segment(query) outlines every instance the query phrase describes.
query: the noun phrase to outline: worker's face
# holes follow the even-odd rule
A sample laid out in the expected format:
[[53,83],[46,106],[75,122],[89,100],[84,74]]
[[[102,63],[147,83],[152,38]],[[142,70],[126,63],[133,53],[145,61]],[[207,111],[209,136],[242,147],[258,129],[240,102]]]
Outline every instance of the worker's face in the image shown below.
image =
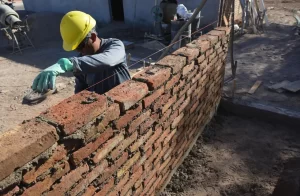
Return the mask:
[[88,55],[92,55],[96,53],[94,45],[94,41],[95,42],[97,37],[96,34],[92,34],[91,37],[88,37],[83,40],[79,45],[76,50],[81,53],[82,56]]

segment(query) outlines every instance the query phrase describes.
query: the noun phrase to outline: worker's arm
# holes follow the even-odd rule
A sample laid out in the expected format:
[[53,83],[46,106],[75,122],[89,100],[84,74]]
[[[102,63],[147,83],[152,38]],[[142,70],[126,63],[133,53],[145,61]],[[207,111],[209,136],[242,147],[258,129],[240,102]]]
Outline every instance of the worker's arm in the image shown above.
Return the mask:
[[85,74],[90,73],[96,73],[108,69],[125,61],[126,57],[125,48],[122,42],[122,41],[116,39],[112,39],[106,44],[110,44],[105,50],[98,54],[80,57],[73,57],[69,60],[73,63],[74,67],[74,72],[77,73],[81,73]]

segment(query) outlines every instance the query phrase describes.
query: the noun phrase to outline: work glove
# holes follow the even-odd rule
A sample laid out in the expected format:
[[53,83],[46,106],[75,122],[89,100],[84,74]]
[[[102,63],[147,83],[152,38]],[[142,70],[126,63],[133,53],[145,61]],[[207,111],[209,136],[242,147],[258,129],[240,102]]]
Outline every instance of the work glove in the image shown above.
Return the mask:
[[56,77],[60,74],[64,74],[62,73],[68,72],[73,70],[73,64],[70,60],[66,58],[63,58],[58,61],[58,62],[44,70],[35,78],[32,85],[32,89],[35,91],[41,92],[47,92],[49,88],[53,90],[55,87]]

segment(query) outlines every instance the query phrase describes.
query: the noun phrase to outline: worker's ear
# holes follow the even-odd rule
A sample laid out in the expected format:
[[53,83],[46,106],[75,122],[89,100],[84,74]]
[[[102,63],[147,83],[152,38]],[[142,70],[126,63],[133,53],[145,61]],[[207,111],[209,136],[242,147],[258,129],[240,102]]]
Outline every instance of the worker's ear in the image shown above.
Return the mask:
[[92,32],[91,37],[93,43],[96,41],[97,37],[97,36],[94,32],[93,34]]

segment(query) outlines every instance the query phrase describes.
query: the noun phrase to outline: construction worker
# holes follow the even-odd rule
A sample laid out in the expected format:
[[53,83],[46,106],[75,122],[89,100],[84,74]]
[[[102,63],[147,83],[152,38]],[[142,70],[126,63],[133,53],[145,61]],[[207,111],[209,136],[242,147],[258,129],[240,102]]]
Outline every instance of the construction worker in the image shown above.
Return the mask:
[[115,38],[105,39],[99,38],[95,29],[96,25],[96,20],[84,12],[78,11],[70,11],[61,19],[60,30],[61,36],[63,40],[63,47],[65,51],[71,51],[75,50],[79,52],[79,56],[75,57],[58,59],[58,62],[44,70],[37,76],[33,82],[32,89],[38,92],[46,92],[50,89],[55,89],[55,82],[58,75],[67,72],[73,72],[76,78],[75,93],[77,93],[85,89],[101,94],[106,92],[125,81],[130,79],[130,76],[126,61],[126,57],[125,48],[123,42]]

